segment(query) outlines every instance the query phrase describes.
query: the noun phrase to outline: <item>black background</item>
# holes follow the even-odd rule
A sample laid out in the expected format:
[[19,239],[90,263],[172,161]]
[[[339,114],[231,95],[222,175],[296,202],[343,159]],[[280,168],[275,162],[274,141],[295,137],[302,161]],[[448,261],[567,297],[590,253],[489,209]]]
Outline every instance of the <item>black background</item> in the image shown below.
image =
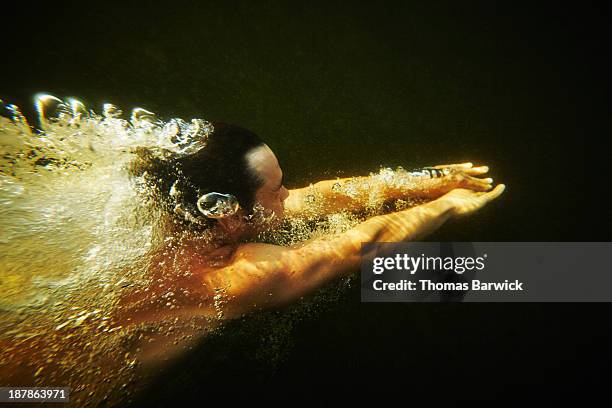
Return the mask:
[[[97,2],[2,5],[3,39],[0,98],[19,105],[32,117],[32,96],[38,92],[77,97],[98,112],[103,102],[112,102],[126,111],[140,105],[165,117],[200,117],[240,124],[260,134],[278,155],[289,189],[323,178],[364,174],[384,166],[416,166],[467,161],[491,165],[494,180],[507,184],[506,194],[472,218],[450,222],[429,239],[460,241],[607,241],[606,172],[586,154],[592,148],[604,150],[608,67],[608,11],[599,5],[581,2],[579,7],[556,3],[464,2],[409,4],[402,2],[373,3],[232,1],[158,4]],[[408,403],[418,396],[455,400],[484,399],[581,400],[604,390],[609,370],[609,307],[605,304],[360,304],[357,286],[310,316],[294,320],[288,333],[289,353],[280,363],[270,364],[255,355],[267,344],[261,340],[283,311],[265,313],[231,323],[223,333],[210,339],[136,400],[148,404],[178,397],[198,399],[228,385],[239,391],[254,385],[273,394],[291,388],[309,394],[320,389],[348,390],[348,395],[359,398],[386,390],[400,394]]]

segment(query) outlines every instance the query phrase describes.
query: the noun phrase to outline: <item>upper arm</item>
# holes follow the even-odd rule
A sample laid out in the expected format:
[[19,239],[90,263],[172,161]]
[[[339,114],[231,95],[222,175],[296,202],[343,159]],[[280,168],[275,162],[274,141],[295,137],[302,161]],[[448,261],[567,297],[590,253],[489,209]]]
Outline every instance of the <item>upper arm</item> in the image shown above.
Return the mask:
[[346,233],[325,239],[315,240],[301,246],[287,247],[254,243],[241,245],[237,250],[230,265],[207,273],[203,278],[205,285],[220,292],[227,300],[223,307],[226,317],[237,316],[255,309],[280,305],[294,300],[333,279],[354,271],[359,265],[360,238],[354,234]]

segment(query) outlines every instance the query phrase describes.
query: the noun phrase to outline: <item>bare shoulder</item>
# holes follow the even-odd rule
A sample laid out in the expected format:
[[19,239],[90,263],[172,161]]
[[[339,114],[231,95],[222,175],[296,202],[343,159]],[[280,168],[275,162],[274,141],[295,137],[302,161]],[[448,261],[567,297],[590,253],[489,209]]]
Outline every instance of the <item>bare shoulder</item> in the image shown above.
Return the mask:
[[205,268],[200,271],[199,275],[205,286],[218,288],[223,287],[235,295],[243,294],[247,291],[253,290],[259,286],[281,278],[283,274],[296,264],[296,254],[294,248],[262,243],[245,243],[237,246],[232,252],[231,257],[227,259],[224,266],[215,268]]

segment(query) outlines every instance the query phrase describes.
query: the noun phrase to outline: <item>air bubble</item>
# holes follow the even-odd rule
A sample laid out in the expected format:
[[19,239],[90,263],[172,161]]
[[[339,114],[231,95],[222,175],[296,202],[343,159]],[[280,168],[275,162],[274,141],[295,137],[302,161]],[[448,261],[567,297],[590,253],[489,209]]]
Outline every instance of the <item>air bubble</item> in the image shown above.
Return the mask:
[[39,94],[35,96],[35,108],[38,114],[41,128],[45,131],[48,127],[50,122],[62,123],[63,122],[67,123],[72,117],[69,107],[60,99],[52,95],[44,94]]
[[11,119],[18,129],[22,132],[26,134],[31,134],[32,132],[30,127],[25,117],[18,106],[13,104],[6,105],[6,109],[9,113]]
[[234,214],[239,210],[239,204],[237,200],[233,195],[211,192],[200,197],[197,202],[198,210],[207,217],[216,219],[221,218],[225,218]]
[[103,116],[108,119],[119,118],[123,113],[118,107],[112,104],[108,103],[107,103],[103,105]]
[[154,113],[142,108],[135,108],[132,112],[131,118],[131,122],[133,126],[145,126],[148,124],[152,124],[155,120],[155,115]]
[[72,123],[75,123],[81,120],[89,117],[89,114],[84,104],[80,101],[74,98],[68,98],[67,100],[70,111],[72,115]]

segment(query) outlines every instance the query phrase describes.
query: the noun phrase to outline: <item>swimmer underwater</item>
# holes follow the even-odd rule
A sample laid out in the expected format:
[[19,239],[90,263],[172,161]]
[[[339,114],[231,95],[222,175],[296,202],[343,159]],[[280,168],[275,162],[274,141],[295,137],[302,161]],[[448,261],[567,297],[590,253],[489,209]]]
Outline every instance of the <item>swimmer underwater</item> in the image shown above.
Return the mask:
[[[308,187],[289,190],[284,186],[284,174],[274,153],[255,133],[235,125],[214,122],[214,130],[202,150],[167,164],[154,159],[144,159],[144,167],[137,170],[151,175],[160,190],[167,192],[167,209],[174,213],[175,221],[188,228],[200,228],[210,235],[205,249],[196,240],[190,245],[184,245],[180,256],[190,260],[188,275],[172,274],[170,280],[158,271],[151,271],[165,283],[127,299],[122,318],[135,323],[209,313],[229,320],[259,309],[280,306],[293,302],[331,281],[358,271],[360,263],[360,250],[362,242],[392,242],[418,240],[437,229],[448,219],[471,214],[501,195],[505,187],[501,184],[492,189],[492,179],[479,177],[488,172],[488,166],[474,166],[470,163],[435,166],[412,178],[412,182],[407,184],[382,182],[374,176],[320,181]],[[406,210],[371,217],[346,232],[289,246],[250,242],[259,234],[278,227],[286,217],[301,218],[321,217],[343,211],[363,212],[371,201],[373,189],[381,201],[405,199],[424,199],[428,202]],[[160,356],[167,356],[166,345],[168,341],[152,341],[140,349],[139,360],[144,363],[158,361]],[[181,309],[169,309],[162,294],[168,287],[188,289],[189,295],[181,299]],[[210,214],[199,204],[211,195],[220,201],[215,204],[229,210],[220,215]],[[349,195],[341,189],[349,182],[357,186]],[[219,296],[221,290],[225,299],[222,305],[212,304]],[[168,252],[162,257],[175,257],[176,253]]]
[[[147,259],[145,283],[122,285],[116,302],[109,303],[110,312],[95,310],[96,306],[88,305],[88,312],[75,312],[64,324],[50,323],[52,329],[28,335],[18,340],[0,339],[5,355],[0,365],[0,379],[16,386],[70,385],[83,395],[74,401],[112,399],[113,389],[134,379],[152,377],[225,320],[238,318],[261,309],[280,307],[296,301],[328,283],[359,271],[361,245],[365,242],[393,242],[419,240],[453,218],[472,214],[501,195],[505,188],[503,184],[492,187],[493,179],[483,177],[489,172],[488,166],[475,166],[470,163],[441,165],[410,172],[401,169],[368,176],[319,181],[307,187],[288,190],[284,184],[284,174],[274,153],[258,135],[242,127],[218,122],[207,123],[212,127],[199,149],[181,154],[171,151],[156,152],[148,148],[137,149],[128,169],[130,177],[144,181],[158,211],[162,245],[154,247]],[[339,213],[357,214],[360,221],[347,230],[316,237],[295,244],[279,245],[261,242],[265,234],[281,229],[288,220],[314,221]],[[106,129],[103,122],[95,122],[96,129]],[[392,203],[413,203],[403,208]]]

